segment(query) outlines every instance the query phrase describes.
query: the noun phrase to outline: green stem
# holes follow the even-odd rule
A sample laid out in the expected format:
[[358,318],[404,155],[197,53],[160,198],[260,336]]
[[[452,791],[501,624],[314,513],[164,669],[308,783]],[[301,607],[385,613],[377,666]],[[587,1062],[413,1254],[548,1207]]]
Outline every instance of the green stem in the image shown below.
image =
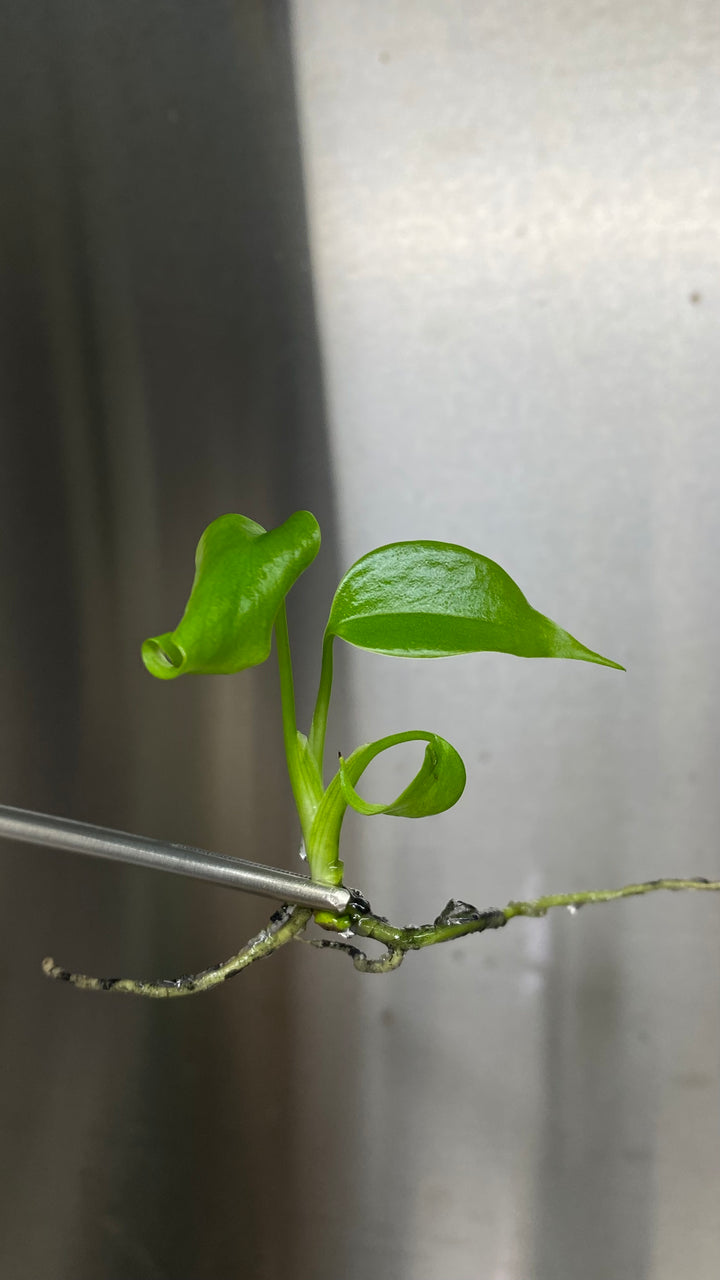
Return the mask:
[[319,687],[308,741],[310,750],[316,761],[319,770],[322,777],[325,740],[333,674],[333,637],[326,636],[323,645],[321,671]]
[[482,912],[477,911],[474,918],[455,924],[442,924],[439,917],[435,923],[417,926],[396,926],[384,919],[370,915],[355,916],[351,909],[346,912],[350,920],[350,927],[354,933],[381,943],[391,950],[415,950],[453,940],[468,934],[502,927],[508,922],[503,910],[490,909]]
[[275,618],[275,630],[280,682],[284,742],[288,772],[303,832],[306,842],[322,793],[322,785],[313,766],[309,767],[304,737],[297,732],[296,713],[293,674],[285,603],[283,602]]
[[[590,904],[645,894],[659,890],[679,891],[684,890],[720,891],[720,881],[710,881],[703,878],[673,879],[666,878],[628,885],[618,889],[556,894],[533,900],[520,902],[510,901],[505,908],[481,911],[467,903],[450,904],[433,924],[405,927],[392,925],[386,920],[350,906],[341,920],[334,927],[349,927],[357,935],[372,939],[386,946],[389,952],[415,950],[445,942],[473,933],[502,928],[510,920],[518,916],[543,917],[551,907],[577,908]],[[446,917],[451,906],[455,907],[456,922],[450,923]],[[458,912],[466,918],[460,920]]]

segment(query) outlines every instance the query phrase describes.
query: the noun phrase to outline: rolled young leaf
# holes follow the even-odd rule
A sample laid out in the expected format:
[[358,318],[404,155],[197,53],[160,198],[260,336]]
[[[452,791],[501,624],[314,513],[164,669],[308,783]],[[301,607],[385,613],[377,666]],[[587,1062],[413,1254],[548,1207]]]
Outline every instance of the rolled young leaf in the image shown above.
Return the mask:
[[[322,883],[337,884],[342,883],[343,865],[338,856],[341,827],[349,805],[362,814],[386,814],[400,817],[417,818],[440,813],[452,807],[460,797],[464,789],[466,777],[463,761],[455,749],[438,735],[420,730],[401,732],[358,747],[347,759],[340,758],[339,769],[320,800],[306,847],[312,878]],[[373,805],[363,800],[355,790],[355,785],[371,761],[382,752],[402,743],[416,740],[428,742],[422,766],[409,785],[397,799],[386,805]]]
[[[380,814],[411,818],[418,818],[441,813],[452,807],[459,799],[465,787],[466,774],[463,760],[453,746],[439,735],[425,731],[405,731],[357,748],[346,761],[340,756],[339,767],[340,788],[347,803],[358,812],[368,816]],[[395,800],[387,804],[373,804],[366,801],[355,791],[354,785],[372,760],[380,753],[402,743],[423,739],[427,744],[422,766],[409,785]]]
[[218,674],[235,672],[261,663],[269,656],[273,623],[284,598],[305,568],[312,562],[320,546],[320,529],[313,515],[302,510],[268,533],[262,526],[241,515],[227,514],[213,521],[203,533],[196,552],[196,569],[191,594],[183,616],[175,631],[147,639],[142,646],[142,658],[149,672],[158,678],[171,679],[186,673]]
[[462,546],[432,541],[394,543],[367,553],[350,568],[335,593],[326,632],[327,643],[335,635],[358,647],[393,656],[421,658],[443,657],[478,651],[499,651],[527,657],[552,657],[576,659],[622,669],[620,665],[592,651],[531,606],[517,585],[497,563]]

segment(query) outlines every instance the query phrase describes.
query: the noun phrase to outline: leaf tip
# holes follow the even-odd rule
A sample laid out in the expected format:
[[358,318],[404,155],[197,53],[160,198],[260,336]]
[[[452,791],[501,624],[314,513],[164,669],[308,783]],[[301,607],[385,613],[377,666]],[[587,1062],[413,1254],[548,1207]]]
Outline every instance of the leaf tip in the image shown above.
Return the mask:
[[601,657],[600,660],[601,665],[605,665],[614,669],[626,672],[627,670],[623,665],[616,662],[607,658]]
[[172,633],[166,633],[159,636],[146,639],[143,643],[141,649],[142,660],[149,673],[157,678],[164,679],[172,679],[182,674],[186,664],[186,654],[175,641]]
[[626,670],[624,666],[590,649],[550,619],[542,615],[535,613],[541,624],[544,635],[544,652],[540,656],[555,657],[565,659],[582,661],[605,666],[622,671]]
[[560,656],[581,660],[604,666],[625,672],[626,668],[620,664],[596,652],[589,649],[573,638],[572,637],[574,650]]

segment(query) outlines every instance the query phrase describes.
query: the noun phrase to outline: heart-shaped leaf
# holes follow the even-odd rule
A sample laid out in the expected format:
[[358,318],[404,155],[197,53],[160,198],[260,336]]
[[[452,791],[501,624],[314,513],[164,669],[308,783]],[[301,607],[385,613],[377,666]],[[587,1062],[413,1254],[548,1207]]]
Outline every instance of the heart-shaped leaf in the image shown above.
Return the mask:
[[[411,818],[418,818],[441,813],[453,806],[461,796],[466,782],[465,767],[459,754],[451,744],[437,734],[424,731],[406,731],[359,747],[345,760],[340,756],[339,769],[340,788],[347,803],[359,813],[370,816],[380,814]],[[354,785],[372,760],[380,753],[402,743],[421,739],[427,743],[422,766],[409,785],[395,800],[387,804],[373,804],[366,801],[357,793]]]
[[203,533],[196,552],[196,571],[190,597],[181,621],[174,631],[144,641],[141,654],[148,671],[159,678],[170,679],[186,673],[218,674],[235,672],[261,663],[269,656],[273,623],[284,598],[305,568],[312,562],[320,546],[320,529],[313,515],[301,510],[270,532],[242,515],[228,514],[213,521]]
[[495,562],[462,546],[432,541],[394,543],[367,553],[351,567],[340,583],[333,601],[325,636],[337,636],[358,647],[393,656],[421,658],[442,657],[483,650],[504,652],[527,657],[553,657],[582,660],[622,669],[618,664],[592,651],[531,606],[509,575]]

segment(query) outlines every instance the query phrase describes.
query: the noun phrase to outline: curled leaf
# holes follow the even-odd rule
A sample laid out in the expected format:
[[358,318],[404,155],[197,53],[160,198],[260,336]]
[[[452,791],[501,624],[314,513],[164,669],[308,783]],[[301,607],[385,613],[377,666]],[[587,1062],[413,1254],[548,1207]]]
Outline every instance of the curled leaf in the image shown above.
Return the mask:
[[424,658],[452,656],[475,651],[500,651],[526,657],[554,657],[580,660],[623,669],[616,663],[585,647],[550,619],[535,610],[509,575],[495,562],[464,547],[441,542],[421,541],[390,544],[370,552],[357,561],[344,576],[334,596],[326,632],[328,641],[335,635],[358,647],[393,656]]
[[[340,788],[347,803],[359,813],[370,816],[380,814],[411,818],[418,818],[441,813],[452,807],[462,795],[466,780],[465,767],[459,754],[451,744],[437,734],[425,731],[405,731],[359,747],[345,760],[340,756],[339,769]],[[373,804],[366,801],[355,791],[355,784],[370,762],[380,753],[402,743],[423,739],[427,743],[422,766],[406,789],[393,801],[387,804]]]
[[[358,747],[346,760],[340,757],[339,769],[320,800],[311,830],[307,849],[312,877],[320,882],[334,884],[342,883],[343,863],[337,858],[341,828],[348,806],[363,814],[386,814],[400,817],[417,818],[440,813],[452,807],[460,797],[464,789],[466,777],[463,761],[452,745],[436,734],[419,730],[398,733]],[[371,761],[382,752],[402,743],[416,740],[427,742],[423,763],[408,787],[393,801],[385,805],[368,803],[355,791],[355,785]]]
[[271,532],[242,515],[228,514],[213,521],[203,533],[196,552],[196,570],[190,597],[182,618],[175,630],[146,640],[142,646],[142,658],[149,672],[160,679],[171,679],[187,673],[219,674],[235,672],[264,662],[270,653],[273,622],[285,597],[301,573],[313,560],[320,546],[320,529],[313,515],[300,510]]

